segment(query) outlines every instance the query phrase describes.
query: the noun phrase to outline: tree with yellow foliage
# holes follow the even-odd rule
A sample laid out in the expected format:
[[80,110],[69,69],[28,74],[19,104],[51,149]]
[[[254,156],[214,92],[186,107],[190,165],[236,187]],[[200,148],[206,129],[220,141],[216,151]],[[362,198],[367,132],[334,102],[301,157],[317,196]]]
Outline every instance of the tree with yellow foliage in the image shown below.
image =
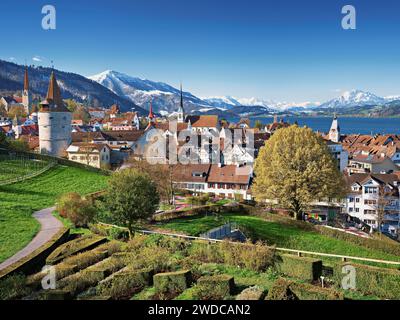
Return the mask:
[[297,219],[302,219],[304,213],[313,201],[325,199],[342,198],[346,192],[345,181],[337,166],[336,160],[332,157],[326,144],[321,137],[308,128],[301,128],[295,125],[277,130],[261,149],[255,164],[255,181],[253,189],[257,200],[262,201],[269,200],[281,207],[291,210]]

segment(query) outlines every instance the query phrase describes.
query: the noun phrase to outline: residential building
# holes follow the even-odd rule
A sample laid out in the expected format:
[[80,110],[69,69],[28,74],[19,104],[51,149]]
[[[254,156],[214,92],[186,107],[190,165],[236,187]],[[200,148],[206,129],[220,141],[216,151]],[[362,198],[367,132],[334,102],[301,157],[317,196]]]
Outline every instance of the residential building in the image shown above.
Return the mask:
[[356,154],[353,158],[349,160],[349,164],[346,170],[349,174],[358,173],[375,173],[373,174],[382,173],[392,173],[398,169],[398,168],[391,158],[390,158],[385,155],[374,155],[367,153],[367,154],[362,152],[361,154]]
[[110,168],[111,160],[111,148],[107,144],[91,143],[86,143],[73,143],[67,148],[68,158],[69,160],[88,165],[98,168],[102,168],[106,169]]
[[374,229],[378,229],[378,214],[380,210],[384,210],[384,214],[383,221],[384,225],[391,224],[398,225],[399,221],[400,205],[399,193],[400,181],[400,175],[394,174],[377,174],[359,173],[346,176],[346,180],[350,191],[346,199],[345,213],[352,217],[354,217],[367,224]]

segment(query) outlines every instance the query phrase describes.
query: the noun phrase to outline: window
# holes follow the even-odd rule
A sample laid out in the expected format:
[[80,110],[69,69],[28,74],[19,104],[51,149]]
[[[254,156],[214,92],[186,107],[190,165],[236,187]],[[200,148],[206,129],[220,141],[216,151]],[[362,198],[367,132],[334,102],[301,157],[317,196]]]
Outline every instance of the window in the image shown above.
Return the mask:
[[360,198],[355,198],[357,204],[358,203],[360,202]]
[[349,212],[353,212],[353,208],[349,208]]
[[377,192],[377,188],[375,187],[365,187],[364,190],[365,193],[368,194],[376,194]]
[[364,199],[364,204],[367,205],[376,205],[377,201],[376,200],[366,199],[365,201]]
[[359,213],[360,209],[361,208],[355,208],[355,212]]
[[350,201],[351,203],[354,202],[354,198],[352,197],[350,197],[349,199],[349,203]]
[[364,214],[376,214],[376,211],[374,210],[364,210]]

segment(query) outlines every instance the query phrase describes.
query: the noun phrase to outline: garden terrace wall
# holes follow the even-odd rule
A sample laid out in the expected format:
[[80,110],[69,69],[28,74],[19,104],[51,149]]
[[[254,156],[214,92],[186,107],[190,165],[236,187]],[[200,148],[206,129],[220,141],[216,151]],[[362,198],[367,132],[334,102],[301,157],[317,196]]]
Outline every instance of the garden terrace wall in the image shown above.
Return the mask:
[[62,228],[51,240],[27,256],[18,261],[10,266],[4,269],[0,273],[0,279],[12,275],[19,273],[28,274],[32,274],[40,270],[46,262],[46,258],[59,246],[69,239],[69,228]]
[[296,278],[307,281],[311,281],[319,279],[322,273],[322,261],[320,260],[307,257],[299,257],[294,255],[286,254],[282,254],[277,257],[277,260],[275,265],[277,270],[278,271],[288,276]]
[[341,286],[342,281],[346,273],[342,273],[343,267],[347,265],[355,267],[355,290],[367,295],[375,295],[381,298],[390,299],[400,299],[400,270],[382,268],[364,265],[344,263],[342,264],[337,264],[334,268],[334,279],[337,285]]

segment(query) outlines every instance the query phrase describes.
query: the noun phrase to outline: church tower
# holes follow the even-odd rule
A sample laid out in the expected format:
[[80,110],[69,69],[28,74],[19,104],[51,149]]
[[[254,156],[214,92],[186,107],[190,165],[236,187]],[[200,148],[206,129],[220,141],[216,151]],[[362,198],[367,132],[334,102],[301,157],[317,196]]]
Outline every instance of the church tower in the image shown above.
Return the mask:
[[178,118],[177,116],[178,123],[183,123],[185,119],[185,115],[183,105],[183,98],[182,85],[181,83],[180,90],[180,105],[178,111]]
[[329,133],[329,139],[330,141],[338,143],[340,140],[340,129],[337,118],[336,113],[335,113]]
[[25,67],[24,80],[24,88],[22,94],[22,103],[25,109],[25,113],[26,111],[27,115],[30,115],[32,110],[30,105],[32,101],[31,96],[29,89],[29,85],[28,72],[27,67]]
[[72,114],[66,107],[61,97],[60,89],[53,70],[51,74],[47,95],[45,100],[40,103],[40,109],[38,115],[39,132],[40,152],[43,153],[56,156],[62,156],[65,152],[71,142],[71,126]]

